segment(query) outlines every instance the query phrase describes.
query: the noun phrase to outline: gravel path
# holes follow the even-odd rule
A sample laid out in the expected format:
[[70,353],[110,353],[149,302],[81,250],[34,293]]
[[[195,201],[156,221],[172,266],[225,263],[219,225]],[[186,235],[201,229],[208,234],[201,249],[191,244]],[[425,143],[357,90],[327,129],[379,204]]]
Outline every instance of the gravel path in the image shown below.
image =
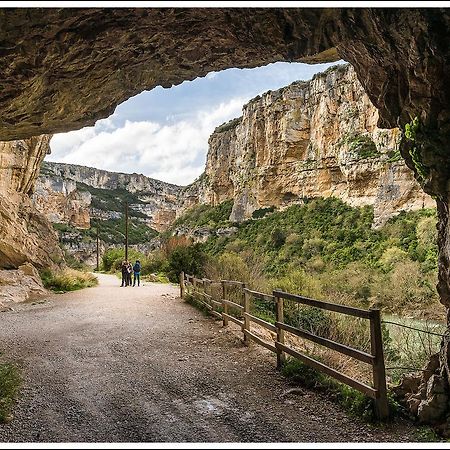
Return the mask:
[[264,349],[254,346],[249,349],[244,347],[232,326],[224,330],[220,323],[205,317],[198,311],[178,298],[178,287],[169,285],[147,283],[139,288],[120,288],[116,276],[99,275],[100,286],[62,295],[53,295],[43,304],[18,306],[15,311],[0,314],[0,350],[21,364],[25,380],[13,422],[0,426],[0,442],[227,442],[289,442],[373,441],[385,442],[414,440],[414,428],[405,423],[374,427],[348,417],[335,405],[319,395],[305,389],[296,389],[275,370],[275,358]]

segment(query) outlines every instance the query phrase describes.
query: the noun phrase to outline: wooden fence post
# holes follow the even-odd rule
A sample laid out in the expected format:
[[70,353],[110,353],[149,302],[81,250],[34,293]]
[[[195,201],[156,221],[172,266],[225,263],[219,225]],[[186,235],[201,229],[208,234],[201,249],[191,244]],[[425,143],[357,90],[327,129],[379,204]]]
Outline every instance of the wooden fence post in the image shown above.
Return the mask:
[[371,308],[370,310],[371,352],[375,359],[373,367],[373,384],[377,392],[375,402],[376,413],[379,420],[384,420],[388,418],[389,414],[389,410],[387,396],[386,378],[385,369],[382,334],[380,310]]
[[[225,314],[228,314],[228,305],[227,305],[222,301],[223,315],[222,313],[223,321],[223,327],[228,326],[228,317],[225,316]],[[221,281],[222,287],[222,300],[227,299],[226,298],[226,286],[224,281],[223,280]]]
[[180,280],[180,294],[181,298],[184,298],[185,292],[185,277],[184,272],[183,270],[180,274],[179,278]]
[[250,321],[247,315],[245,314],[250,314],[250,296],[244,287],[244,326],[243,330],[244,334],[244,343],[245,345],[249,345],[250,341],[250,339],[245,332],[245,330],[250,331]]
[[[276,305],[276,322],[280,322],[280,323],[284,322],[284,314],[283,307],[284,303],[283,298],[278,297],[276,291],[273,291],[273,295],[275,299]],[[285,356],[283,352],[277,348],[277,369],[281,369],[283,364],[285,361]],[[284,334],[284,330],[277,326],[277,342],[284,345],[285,341]]]

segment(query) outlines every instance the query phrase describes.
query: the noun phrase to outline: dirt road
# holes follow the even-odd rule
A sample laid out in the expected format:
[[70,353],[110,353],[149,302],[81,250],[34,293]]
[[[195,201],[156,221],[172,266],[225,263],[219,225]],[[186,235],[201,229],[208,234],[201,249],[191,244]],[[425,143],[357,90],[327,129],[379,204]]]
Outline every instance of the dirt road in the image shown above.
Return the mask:
[[0,350],[20,363],[25,379],[13,422],[0,426],[0,441],[21,442],[91,442],[218,442],[233,441],[242,442],[399,441],[410,441],[415,439],[414,429],[406,424],[373,427],[346,416],[337,406],[315,393],[304,389],[294,389],[275,369],[275,358],[256,347],[246,348],[232,329],[222,329],[221,323],[205,317],[198,311],[178,298],[178,289],[174,286],[149,283],[139,288],[120,288],[115,276],[100,275],[100,286],[62,295],[53,295],[43,304],[18,306],[15,311],[0,314]]

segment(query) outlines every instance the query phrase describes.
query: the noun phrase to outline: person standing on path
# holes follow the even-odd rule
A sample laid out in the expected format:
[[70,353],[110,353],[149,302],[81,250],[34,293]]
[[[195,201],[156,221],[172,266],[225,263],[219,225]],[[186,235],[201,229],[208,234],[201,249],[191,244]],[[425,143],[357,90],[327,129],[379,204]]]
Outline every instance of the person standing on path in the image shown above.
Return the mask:
[[132,286],[132,276],[133,268],[131,262],[127,261],[127,286]]
[[122,261],[121,268],[122,280],[121,287],[125,287],[127,286],[128,278],[127,261]]
[[140,280],[141,264],[139,260],[136,260],[136,261],[133,267],[134,276],[133,279],[133,288],[136,284],[136,279],[138,283],[138,288],[140,285]]

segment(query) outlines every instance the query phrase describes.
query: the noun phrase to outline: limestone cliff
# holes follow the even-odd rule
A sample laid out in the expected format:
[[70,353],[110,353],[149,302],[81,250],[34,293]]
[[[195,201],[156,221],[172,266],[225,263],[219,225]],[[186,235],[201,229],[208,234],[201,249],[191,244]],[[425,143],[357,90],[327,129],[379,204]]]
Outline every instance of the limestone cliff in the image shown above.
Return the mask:
[[0,268],[16,268],[25,263],[29,262],[38,267],[53,266],[60,263],[63,259],[62,253],[58,245],[57,236],[48,220],[38,211],[32,202],[30,196],[33,191],[35,181],[39,173],[40,166],[42,161],[49,150],[49,143],[51,136],[43,135],[27,139],[0,143]]
[[72,225],[78,228],[90,228],[90,218],[97,218],[103,220],[113,220],[120,219],[123,215],[125,201],[129,202],[130,216],[135,217],[157,231],[164,231],[176,217],[177,201],[182,188],[178,186],[153,179],[140,174],[129,174],[110,172],[93,168],[70,164],[44,162],[41,173],[37,181],[35,193],[33,198],[39,210],[43,212],[52,223],[64,223]]
[[241,117],[217,128],[210,138],[205,174],[186,191],[188,198],[198,197],[201,202],[215,205],[225,200],[234,199],[231,221],[241,221],[250,217],[255,210],[271,206],[282,208],[290,204],[301,202],[303,198],[336,196],[353,206],[374,205],[375,225],[380,225],[399,211],[435,206],[433,200],[423,192],[398,153],[400,133],[398,129],[381,129],[377,127],[378,111],[367,97],[350,64],[332,68],[307,82],[299,81],[277,91],[270,91],[246,104]]

